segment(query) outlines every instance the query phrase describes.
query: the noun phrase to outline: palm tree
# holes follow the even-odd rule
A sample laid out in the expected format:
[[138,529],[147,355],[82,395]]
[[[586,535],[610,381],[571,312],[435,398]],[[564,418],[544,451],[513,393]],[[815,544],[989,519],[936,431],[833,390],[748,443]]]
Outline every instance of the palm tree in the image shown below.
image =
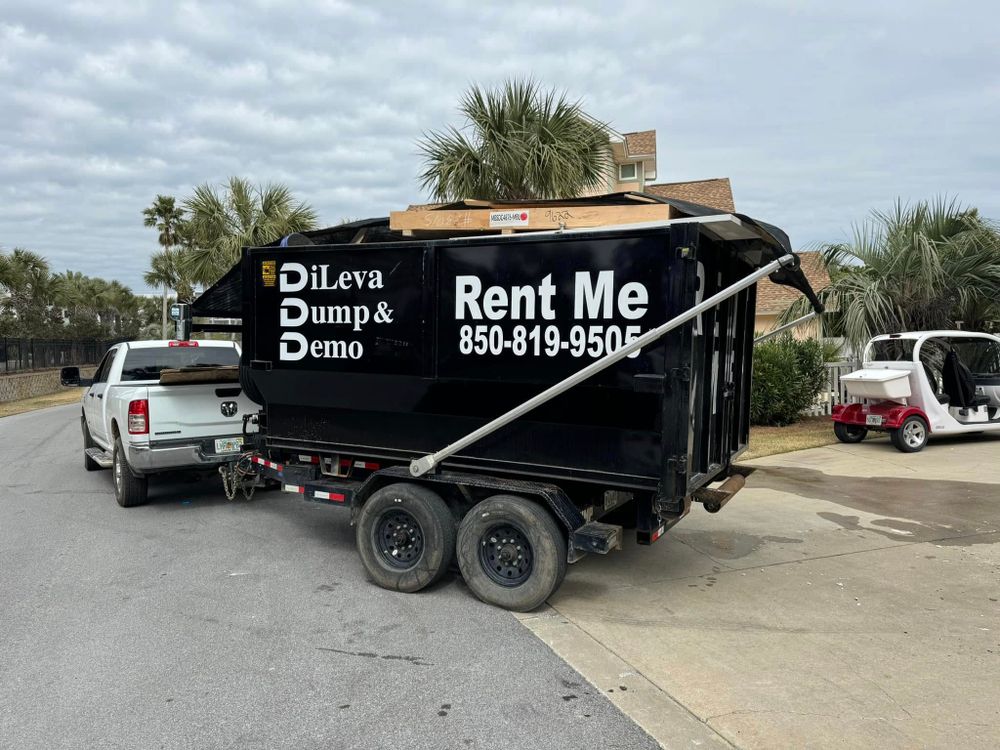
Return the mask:
[[170,290],[177,287],[181,279],[181,274],[178,268],[179,255],[175,252],[165,250],[153,255],[150,260],[150,270],[144,273],[143,280],[149,287],[162,287],[162,309],[161,328],[162,338],[168,339],[168,298]]
[[171,196],[157,195],[152,205],[143,210],[144,226],[157,228],[158,234],[158,241],[161,247],[168,250],[180,244],[180,234],[184,221],[184,215],[182,210],[176,206],[176,199]]
[[504,200],[539,199],[574,197],[605,182],[611,165],[609,127],[587,116],[579,101],[569,101],[564,93],[543,90],[533,81],[508,80],[500,88],[485,90],[472,86],[463,97],[459,108],[466,120],[465,127],[428,132],[418,146],[424,157],[425,168],[420,177],[422,187],[430,192],[434,199],[444,201],[471,198]]
[[231,177],[221,193],[209,184],[198,185],[193,196],[183,202],[189,217],[185,231],[186,245],[180,265],[193,282],[211,285],[238,261],[242,247],[265,245],[289,234],[315,228],[318,219],[315,211],[304,202],[296,201],[289,188],[279,184],[256,186],[243,178]]
[[3,294],[2,305],[8,317],[16,319],[15,332],[22,336],[38,336],[44,333],[49,324],[48,310],[53,301],[56,285],[46,260],[35,252],[21,248],[15,248],[8,254],[0,254],[0,290]]
[[[868,222],[854,228],[852,242],[826,245],[822,251],[831,277],[831,285],[819,295],[832,311],[845,337],[857,352],[875,334],[908,330],[951,329],[960,323],[965,329],[984,330],[1000,319],[1000,237],[995,226],[980,217],[977,210],[961,207],[955,200],[941,199],[908,205],[898,201],[890,212],[873,211]],[[787,321],[804,313],[808,305],[799,300],[785,313]]]

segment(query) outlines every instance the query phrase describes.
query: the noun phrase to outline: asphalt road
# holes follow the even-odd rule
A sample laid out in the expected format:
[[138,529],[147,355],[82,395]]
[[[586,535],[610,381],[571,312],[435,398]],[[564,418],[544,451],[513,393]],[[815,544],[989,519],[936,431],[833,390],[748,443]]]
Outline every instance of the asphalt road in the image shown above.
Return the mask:
[[356,553],[346,511],[309,504],[280,492],[263,493],[249,502],[226,502],[216,481],[153,481],[149,506],[122,510],[113,500],[109,473],[84,471],[76,405],[0,418],[0,748],[118,747],[143,748],[645,748],[656,744],[509,614],[476,602],[457,575],[416,596],[389,592],[367,583]]

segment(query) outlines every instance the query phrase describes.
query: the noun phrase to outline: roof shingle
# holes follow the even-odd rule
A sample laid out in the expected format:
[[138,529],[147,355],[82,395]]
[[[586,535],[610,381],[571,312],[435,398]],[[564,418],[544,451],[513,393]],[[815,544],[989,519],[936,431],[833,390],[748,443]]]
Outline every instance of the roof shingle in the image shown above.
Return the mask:
[[648,130],[629,133],[624,134],[626,152],[629,157],[653,155],[655,156],[656,152],[656,130]]
[[648,185],[644,186],[644,192],[663,197],[687,201],[705,206],[729,213],[736,212],[729,178],[714,178],[704,180]]
[[[791,303],[802,296],[800,292],[792,287],[775,284],[769,280],[762,280],[758,285],[756,310],[758,314],[779,314],[784,312]],[[798,251],[802,270],[812,289],[817,293],[830,285],[830,276],[823,262],[822,253],[814,251]]]

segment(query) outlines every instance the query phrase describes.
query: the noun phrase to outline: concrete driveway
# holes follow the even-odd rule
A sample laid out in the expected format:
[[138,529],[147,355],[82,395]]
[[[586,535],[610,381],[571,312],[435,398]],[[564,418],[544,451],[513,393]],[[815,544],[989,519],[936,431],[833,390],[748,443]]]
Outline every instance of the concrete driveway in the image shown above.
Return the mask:
[[1000,741],[1000,438],[983,437],[933,442],[920,454],[901,455],[883,439],[852,446],[838,445],[761,459],[745,490],[716,516],[697,508],[657,546],[643,549],[632,544],[607,558],[589,558],[575,565],[549,608],[521,620],[667,747],[718,747],[997,748]]

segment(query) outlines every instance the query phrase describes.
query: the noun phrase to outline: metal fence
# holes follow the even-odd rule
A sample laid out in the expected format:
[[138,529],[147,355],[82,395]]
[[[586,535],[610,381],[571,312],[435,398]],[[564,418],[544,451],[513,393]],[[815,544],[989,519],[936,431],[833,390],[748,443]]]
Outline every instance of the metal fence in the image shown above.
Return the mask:
[[10,373],[74,365],[96,364],[113,342],[96,340],[0,338],[0,373]]
[[812,406],[808,407],[804,412],[807,416],[819,416],[830,415],[834,405],[848,403],[848,397],[845,385],[841,382],[840,377],[860,368],[860,363],[847,361],[826,363],[827,378],[824,388],[817,396]]

